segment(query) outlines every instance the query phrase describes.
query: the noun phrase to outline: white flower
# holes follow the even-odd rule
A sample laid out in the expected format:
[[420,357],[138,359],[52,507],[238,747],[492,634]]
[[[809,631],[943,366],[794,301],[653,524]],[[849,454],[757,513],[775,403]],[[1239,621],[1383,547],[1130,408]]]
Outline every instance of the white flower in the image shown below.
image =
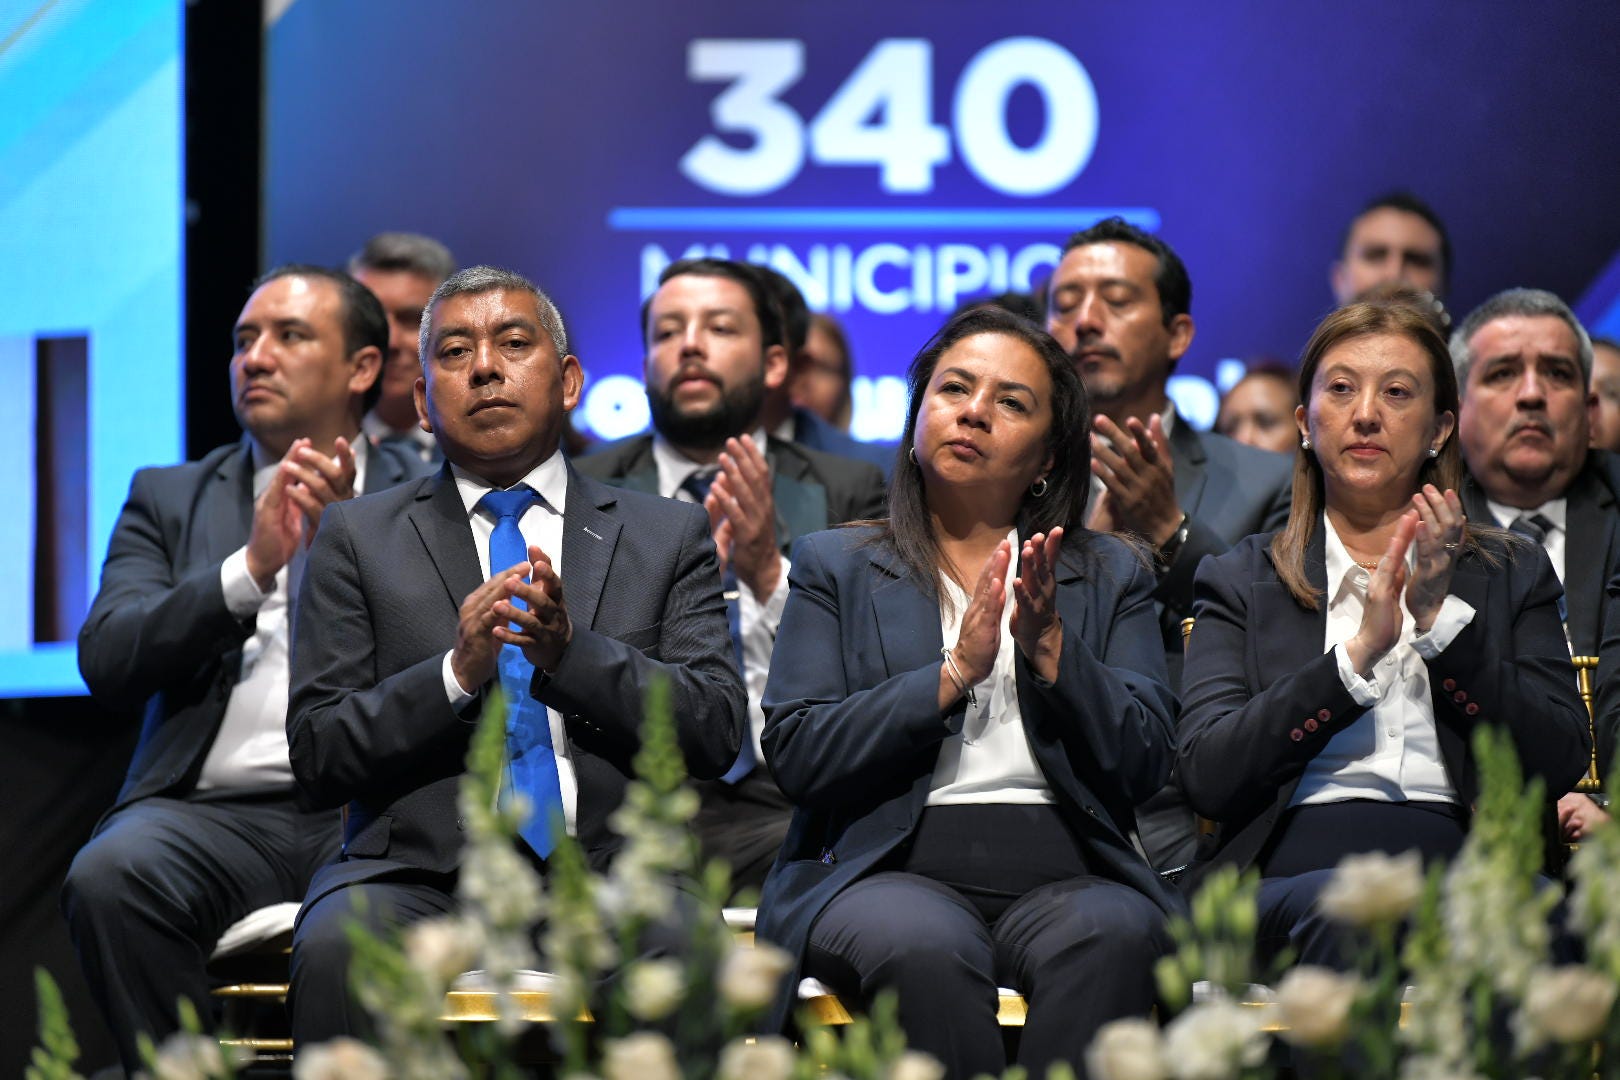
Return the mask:
[[1398,922],[1410,912],[1420,898],[1424,885],[1424,874],[1420,856],[1415,850],[1393,857],[1377,852],[1347,856],[1339,863],[1333,876],[1320,895],[1319,906],[1324,913],[1340,921],[1363,927]]
[[1095,1080],[1164,1080],[1169,1075],[1160,1034],[1156,1025],[1145,1019],[1129,1018],[1109,1022],[1100,1029],[1087,1049],[1085,1057],[1088,1074]]
[[671,959],[652,959],[635,963],[627,971],[625,977],[626,1007],[633,1016],[644,1021],[656,1021],[668,1015],[678,1006],[684,994],[686,981],[681,963]]
[[727,1044],[721,1052],[716,1080],[791,1080],[797,1059],[792,1044],[782,1036],[762,1036],[751,1043],[739,1038]]
[[209,1080],[227,1075],[227,1061],[217,1038],[184,1032],[177,1032],[167,1037],[158,1048],[151,1075],[151,1080]]
[[338,1037],[327,1042],[305,1047],[298,1054],[292,1069],[293,1080],[385,1080],[390,1075],[387,1063],[379,1053],[369,1045],[349,1037]]
[[436,918],[415,923],[406,932],[404,944],[407,958],[415,969],[438,981],[447,983],[463,973],[478,966],[477,960],[484,943],[483,927],[477,921],[452,918]]
[[1567,965],[1554,968],[1540,968],[1531,973],[1522,1009],[1523,1026],[1532,1046],[1550,1040],[1562,1043],[1576,1043],[1594,1039],[1602,1029],[1613,1008],[1618,988],[1614,980],[1601,973],[1580,965]]
[[1192,1006],[1173,1021],[1165,1031],[1165,1054],[1175,1080],[1232,1080],[1242,1068],[1256,1066],[1264,1060],[1267,1050],[1267,1037],[1260,1029],[1254,1011],[1226,1000],[1216,1000]]
[[543,898],[539,877],[532,867],[509,841],[472,844],[463,859],[458,890],[461,898],[480,909],[489,923],[498,928],[525,927],[537,922],[543,914]]
[[718,988],[723,999],[735,1009],[756,1010],[766,1007],[774,1000],[783,977],[793,966],[792,957],[784,951],[765,943],[757,943],[751,947],[734,947],[727,956],[718,975]]
[[639,1032],[621,1039],[607,1040],[602,1063],[603,1080],[681,1080],[673,1046],[664,1035],[651,1032]]
[[922,1052],[909,1050],[902,1053],[892,1064],[887,1075],[887,1080],[944,1080],[946,1072],[944,1066],[932,1056]]
[[1289,970],[1277,987],[1277,1001],[1284,1029],[1282,1035],[1289,1042],[1304,1047],[1332,1047],[1342,1042],[1348,1033],[1351,1008],[1361,990],[1360,980],[1353,976],[1343,975],[1323,967],[1300,965]]

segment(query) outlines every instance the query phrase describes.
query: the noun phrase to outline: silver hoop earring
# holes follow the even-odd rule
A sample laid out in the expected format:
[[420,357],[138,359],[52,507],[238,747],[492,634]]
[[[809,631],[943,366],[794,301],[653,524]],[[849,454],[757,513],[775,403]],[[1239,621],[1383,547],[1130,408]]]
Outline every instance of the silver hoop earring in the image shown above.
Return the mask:
[[1427,450],[1427,454],[1430,459],[1438,458],[1439,448],[1432,447]]
[[914,447],[908,449],[908,456],[913,464],[917,464],[917,459]]
[[1047,493],[1049,485],[1045,477],[1041,477],[1031,485],[1030,490],[1031,495],[1036,498],[1041,498]]
[[1310,439],[1307,437],[1302,437],[1300,445],[1302,450],[1310,450],[1312,446]]

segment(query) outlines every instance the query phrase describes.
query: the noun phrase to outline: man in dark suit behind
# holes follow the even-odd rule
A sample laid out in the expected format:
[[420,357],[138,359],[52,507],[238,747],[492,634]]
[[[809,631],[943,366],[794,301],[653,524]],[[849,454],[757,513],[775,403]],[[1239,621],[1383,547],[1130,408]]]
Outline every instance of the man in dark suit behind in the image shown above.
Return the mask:
[[[1511,289],[1495,295],[1461,321],[1450,342],[1462,395],[1458,425],[1459,441],[1470,475],[1462,495],[1465,513],[1471,521],[1508,528],[1542,544],[1565,590],[1564,623],[1572,655],[1597,656],[1602,639],[1608,595],[1604,586],[1620,567],[1620,519],[1616,502],[1620,487],[1620,460],[1607,451],[1589,448],[1589,388],[1594,353],[1588,334],[1568,307],[1557,296],[1541,290]],[[1593,799],[1572,791],[1558,801],[1559,820],[1566,841],[1578,841],[1586,830],[1608,817]],[[1598,765],[1606,769],[1610,763],[1600,755]]]
[[[1095,530],[1131,533],[1152,547],[1159,577],[1155,593],[1171,688],[1179,693],[1182,658],[1181,620],[1191,615],[1194,575],[1204,555],[1223,553],[1245,535],[1279,529],[1286,521],[1291,495],[1291,461],[1284,456],[1240,445],[1222,436],[1198,431],[1176,413],[1167,394],[1168,379],[1194,338],[1190,278],[1178,254],[1162,240],[1113,217],[1070,237],[1049,285],[1048,330],[1072,355],[1094,410],[1092,495],[1087,525]],[[1138,811],[1138,825],[1151,864],[1162,870],[1187,865],[1195,847],[1193,816],[1173,781]]]
[[738,761],[720,781],[703,786],[698,828],[706,855],[727,860],[735,888],[760,887],[785,835],[792,810],[761,763],[759,740],[764,721],[760,703],[777,627],[788,590],[786,548],[800,536],[846,522],[885,514],[884,482],[876,466],[812,450],[767,434],[760,419],[764,396],[784,383],[788,365],[779,308],[758,268],[724,260],[688,260],[668,266],[644,309],[645,377],[654,430],[577,460],[579,471],[612,484],[705,504],[726,575],[734,644],[748,690],[749,735]]
[[318,806],[348,805],[343,858],[320,872],[310,888],[294,939],[290,1004],[295,1039],[304,1044],[370,1028],[349,991],[346,925],[359,908],[375,929],[386,930],[450,910],[463,848],[457,802],[467,743],[487,692],[498,684],[507,696],[511,787],[536,805],[522,842],[537,861],[550,854],[553,820],[579,839],[592,866],[604,869],[622,841],[607,825],[633,772],[645,694],[653,678],[668,679],[681,749],[693,777],[718,777],[738,754],[745,695],[732,666],[719,575],[704,513],[697,508],[596,483],[569,468],[558,449],[567,411],[577,403],[583,379],[555,307],[530,281],[506,271],[476,266],[447,278],[430,301],[420,340],[423,374],[416,386],[417,409],[444,449],[447,465],[435,476],[335,509],[322,522],[300,599],[287,725],[294,773],[305,794]]
[[235,325],[231,378],[233,407],[246,437],[193,463],[138,471],[109,546],[101,586],[79,636],[79,664],[87,684],[99,701],[125,712],[145,704],[140,740],[116,804],[75,859],[66,880],[62,902],[82,966],[117,1038],[125,1069],[138,1069],[137,1034],[159,1039],[178,1028],[177,997],[190,999],[206,1022],[211,1014],[204,964],[223,930],[253,909],[300,898],[315,869],[338,851],[338,815],[310,812],[296,803],[284,727],[288,683],[289,593],[323,507],[364,490],[380,491],[420,472],[414,457],[370,443],[360,433],[362,416],[376,396],[389,330],[376,297],[345,274],[317,267],[289,266],[272,271],[258,282]]

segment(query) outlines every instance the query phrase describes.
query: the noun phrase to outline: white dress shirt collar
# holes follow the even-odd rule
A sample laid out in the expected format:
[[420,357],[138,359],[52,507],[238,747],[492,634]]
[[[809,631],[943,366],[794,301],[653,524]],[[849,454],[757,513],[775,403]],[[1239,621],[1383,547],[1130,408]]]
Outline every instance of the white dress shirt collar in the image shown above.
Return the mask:
[[[539,494],[553,512],[559,515],[564,514],[567,489],[567,468],[560,448],[517,483],[527,485]],[[452,463],[451,472],[469,518],[485,494],[495,489],[495,485]]]
[[[692,475],[718,470],[718,463],[703,463],[694,461],[679,451],[659,433],[655,431],[652,438],[652,453],[657,473],[657,490],[660,495],[667,498],[679,498],[683,484]],[[767,446],[767,433],[761,425],[750,433],[761,453],[765,453]]]

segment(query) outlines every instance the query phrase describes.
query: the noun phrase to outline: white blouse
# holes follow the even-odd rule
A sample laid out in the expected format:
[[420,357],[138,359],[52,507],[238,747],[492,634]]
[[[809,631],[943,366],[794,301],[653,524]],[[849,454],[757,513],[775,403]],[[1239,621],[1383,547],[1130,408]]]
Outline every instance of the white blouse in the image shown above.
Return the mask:
[[[1353,799],[1458,802],[1440,753],[1426,660],[1438,656],[1473,619],[1475,609],[1453,594],[1446,597],[1434,624],[1425,635],[1415,635],[1415,624],[1402,599],[1400,606],[1402,621],[1399,642],[1375,666],[1366,680],[1354,671],[1343,644],[1358,633],[1371,574],[1353,560],[1324,513],[1326,575],[1329,591],[1324,650],[1335,653],[1341,682],[1359,704],[1370,707],[1352,724],[1335,734],[1308,765],[1290,805],[1315,804]],[[1408,552],[1409,571],[1415,560],[1415,550]]]
[[[999,649],[990,675],[974,687],[978,705],[968,705],[962,730],[943,742],[935,768],[927,806],[1003,803],[1028,804],[1055,804],[1055,799],[1032,753],[1023,727],[1015,674],[1015,645],[1009,628],[1014,601],[1012,582],[1017,573],[1020,542],[1015,529],[1009,535],[1014,547],[1009,567]],[[947,578],[942,583],[941,624],[942,640],[953,647],[960,636],[961,621],[970,599],[955,582]]]

